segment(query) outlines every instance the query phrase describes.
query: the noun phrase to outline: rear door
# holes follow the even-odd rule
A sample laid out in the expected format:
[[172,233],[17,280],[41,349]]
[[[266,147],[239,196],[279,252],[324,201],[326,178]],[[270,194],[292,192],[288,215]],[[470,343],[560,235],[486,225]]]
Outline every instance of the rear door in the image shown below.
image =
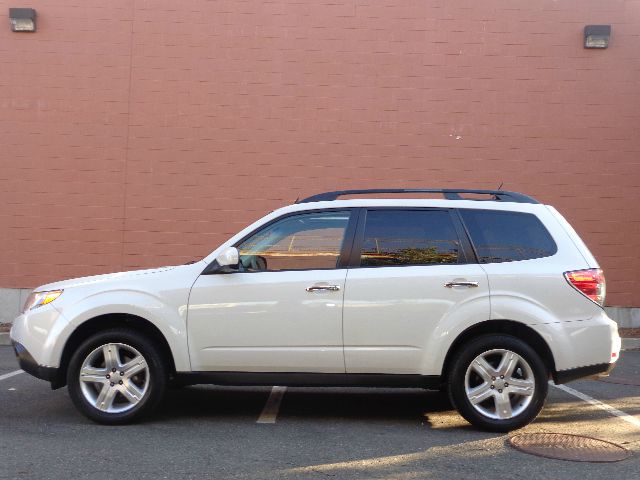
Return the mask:
[[446,337],[450,326],[462,318],[469,322],[489,319],[489,288],[486,274],[471,256],[469,245],[456,212],[448,209],[414,209],[382,208],[368,209],[361,213],[346,283],[344,302],[344,346],[346,370],[351,373],[440,374],[429,345],[437,345],[439,336]]

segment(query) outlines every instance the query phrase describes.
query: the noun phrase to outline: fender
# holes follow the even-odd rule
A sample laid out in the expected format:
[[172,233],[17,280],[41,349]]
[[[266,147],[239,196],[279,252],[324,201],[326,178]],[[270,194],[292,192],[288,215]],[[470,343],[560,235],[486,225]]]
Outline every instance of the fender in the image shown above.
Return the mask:
[[190,364],[188,352],[186,323],[187,305],[189,287],[181,291],[163,292],[165,301],[158,296],[145,291],[129,289],[121,289],[92,294],[73,304],[64,308],[65,322],[58,321],[53,327],[45,345],[45,351],[51,352],[49,365],[59,366],[64,347],[69,338],[76,329],[85,322],[93,318],[108,314],[128,314],[140,317],[149,321],[157,327],[165,338],[171,349],[177,371],[190,371]]
[[[530,326],[563,322],[588,320],[601,309],[594,304],[592,308],[571,308],[571,302],[565,302],[564,307],[550,308],[538,301],[533,297],[511,291],[498,291],[492,290],[491,295],[491,320],[511,320],[516,319],[520,322]],[[550,284],[549,289],[555,286]],[[562,315],[558,315],[559,310]]]

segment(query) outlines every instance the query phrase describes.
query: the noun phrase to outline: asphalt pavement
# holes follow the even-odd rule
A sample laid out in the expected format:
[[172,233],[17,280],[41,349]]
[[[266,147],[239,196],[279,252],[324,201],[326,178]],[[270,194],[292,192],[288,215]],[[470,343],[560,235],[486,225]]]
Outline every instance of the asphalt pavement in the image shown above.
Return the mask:
[[18,368],[10,347],[0,347],[0,479],[196,479],[354,479],[416,479],[437,478],[566,479],[637,478],[640,467],[640,351],[625,351],[609,381],[581,381],[568,384],[569,391],[551,386],[547,405],[536,421],[519,432],[553,432],[586,435],[615,442],[632,451],[632,457],[617,463],[583,463],[546,459],[517,451],[507,445],[507,435],[478,431],[466,423],[452,408],[446,397],[440,393],[411,389],[292,388],[273,390],[269,387],[251,388],[196,386],[170,391],[157,413],[141,424],[116,427],[99,426],[82,417],[73,407],[65,389],[51,391],[48,384],[23,373],[7,377]]

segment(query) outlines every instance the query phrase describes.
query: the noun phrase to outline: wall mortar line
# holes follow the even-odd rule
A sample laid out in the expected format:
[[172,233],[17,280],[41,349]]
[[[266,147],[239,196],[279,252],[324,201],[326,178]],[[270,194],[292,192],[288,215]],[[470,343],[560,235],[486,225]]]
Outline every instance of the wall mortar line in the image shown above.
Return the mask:
[[125,150],[123,170],[123,199],[122,222],[121,249],[121,270],[125,270],[125,245],[126,227],[127,205],[128,183],[128,165],[129,145],[131,121],[132,87],[132,78],[134,46],[134,29],[136,4],[135,0],[132,3],[131,27],[129,53],[129,74],[127,104],[127,122],[125,142]]

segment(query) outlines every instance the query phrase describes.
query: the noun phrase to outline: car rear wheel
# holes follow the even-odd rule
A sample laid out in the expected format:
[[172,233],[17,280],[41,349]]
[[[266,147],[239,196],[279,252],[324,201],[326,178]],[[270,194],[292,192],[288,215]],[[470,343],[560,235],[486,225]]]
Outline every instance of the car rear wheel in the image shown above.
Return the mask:
[[156,347],[144,336],[130,329],[118,328],[100,332],[87,339],[76,351],[71,359],[67,373],[68,390],[73,403],[85,416],[99,423],[110,424],[119,424],[128,423],[138,419],[151,411],[160,401],[166,387],[166,368]]
[[475,426],[492,431],[504,432],[523,427],[534,420],[544,405],[548,388],[548,372],[541,358],[528,344],[517,338],[506,335],[486,335],[471,341],[458,350],[449,376],[448,385],[450,398],[461,415]]

